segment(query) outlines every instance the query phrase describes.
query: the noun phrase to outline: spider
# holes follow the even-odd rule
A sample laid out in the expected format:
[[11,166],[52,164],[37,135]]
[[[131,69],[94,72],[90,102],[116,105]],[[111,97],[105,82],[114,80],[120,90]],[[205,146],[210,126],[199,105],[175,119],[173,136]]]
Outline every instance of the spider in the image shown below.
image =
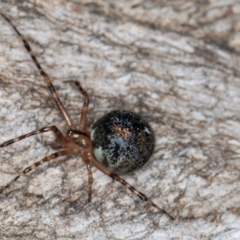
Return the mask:
[[48,126],[28,133],[7,141],[1,144],[0,148],[10,145],[24,139],[41,133],[50,132],[54,133],[58,142],[61,146],[62,150],[45,157],[32,165],[26,168],[4,187],[0,191],[2,193],[13,183],[22,176],[33,170],[43,163],[51,161],[61,156],[65,156],[79,154],[87,167],[88,175],[88,203],[91,199],[93,178],[91,169],[92,165],[114,180],[119,182],[137,196],[143,201],[147,202],[172,219],[174,218],[164,210],[158,206],[141,192],[137,190],[117,174],[128,172],[142,166],[149,158],[153,152],[154,142],[154,137],[152,129],[146,121],[136,114],[131,112],[120,110],[113,111],[105,115],[94,124],[91,133],[85,129],[89,102],[89,96],[86,91],[82,88],[79,82],[73,81],[83,96],[84,98],[79,125],[79,129],[76,128],[67,110],[63,105],[48,75],[41,67],[28,42],[27,42],[8,17],[1,13],[0,14],[12,27],[22,41],[26,49],[43,78],[62,116],[68,125],[69,129],[64,136],[56,126]]

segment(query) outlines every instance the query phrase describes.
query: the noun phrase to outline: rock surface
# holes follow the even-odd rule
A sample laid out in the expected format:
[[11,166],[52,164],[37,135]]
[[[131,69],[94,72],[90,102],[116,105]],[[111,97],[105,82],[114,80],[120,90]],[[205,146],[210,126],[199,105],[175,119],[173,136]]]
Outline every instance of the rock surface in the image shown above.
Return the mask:
[[[240,50],[240,1],[233,1],[115,1],[68,1],[62,0],[46,1],[0,1],[1,11],[9,17],[29,42],[42,66],[51,78],[63,102],[77,125],[84,99],[75,88],[64,81],[78,79],[91,98],[87,124],[89,129],[98,118],[111,110],[120,109],[136,112],[149,122],[155,133],[156,140],[154,153],[149,162],[137,171],[121,176],[177,219],[173,221],[142,202],[118,183],[112,181],[109,177],[94,169],[93,197],[91,203],[87,204],[87,169],[79,156],[63,158],[41,166],[33,172],[15,182],[0,198],[0,239],[135,239],[147,240],[161,239],[240,239],[240,233],[240,148],[240,82],[239,78]],[[66,134],[67,127],[50,96],[42,78],[11,26],[0,16],[0,143],[44,126],[56,125]],[[24,168],[59,149],[52,133],[45,133],[0,149],[0,187],[4,186]]]

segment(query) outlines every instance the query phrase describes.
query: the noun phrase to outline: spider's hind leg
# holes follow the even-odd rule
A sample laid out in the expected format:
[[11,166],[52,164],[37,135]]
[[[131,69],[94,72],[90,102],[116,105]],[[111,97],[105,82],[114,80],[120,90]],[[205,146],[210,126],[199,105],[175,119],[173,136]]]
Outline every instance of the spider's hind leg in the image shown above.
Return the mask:
[[[136,189],[122,178],[116,174],[107,169],[98,162],[93,154],[89,154],[88,157],[88,159],[94,166],[105,174],[112,178],[113,180],[117,181],[127,188],[142,200],[146,202],[155,208],[157,208],[159,211],[160,212],[165,214],[174,221],[174,217],[173,217],[163,209],[158,206],[151,200],[147,198],[148,197]],[[84,156],[83,159],[84,161]]]
[[122,178],[116,174],[115,173],[111,173],[109,174],[108,174],[112,179],[119,182],[126,187],[132,192],[136,195],[143,201],[147,202],[148,203],[159,210],[161,212],[165,214],[170,218],[173,220],[175,219],[168,213],[163,209],[158,206],[151,200],[147,198],[147,196],[136,189],[131,185],[128,183]]

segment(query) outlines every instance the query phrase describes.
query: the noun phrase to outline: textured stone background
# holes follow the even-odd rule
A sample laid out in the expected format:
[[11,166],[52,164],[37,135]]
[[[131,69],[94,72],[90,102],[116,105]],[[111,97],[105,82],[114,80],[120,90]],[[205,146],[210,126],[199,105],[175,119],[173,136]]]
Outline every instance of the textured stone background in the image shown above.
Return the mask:
[[[8,1],[0,2],[0,10],[8,15],[30,43],[44,69],[51,77],[61,98],[74,120],[78,121],[83,97],[71,86],[62,81],[75,79],[80,81],[91,97],[88,125],[90,129],[94,121],[107,112],[114,109],[127,109],[141,114],[151,125],[155,131],[156,145],[154,154],[145,166],[131,174],[122,176],[177,219],[172,221],[145,204],[112,180],[94,168],[93,201],[87,205],[87,170],[79,156],[63,158],[42,166],[32,173],[16,182],[4,195],[0,195],[0,239],[150,239],[240,239],[240,149],[240,83],[239,79],[240,49],[240,1],[132,1],[67,1],[63,0],[47,1]],[[67,128],[48,92],[40,75],[25,50],[21,42],[7,22],[0,17],[0,142],[4,141],[44,126],[56,125],[65,133]],[[54,142],[54,135],[46,133],[0,149],[0,186],[4,186],[21,170],[60,148]]]

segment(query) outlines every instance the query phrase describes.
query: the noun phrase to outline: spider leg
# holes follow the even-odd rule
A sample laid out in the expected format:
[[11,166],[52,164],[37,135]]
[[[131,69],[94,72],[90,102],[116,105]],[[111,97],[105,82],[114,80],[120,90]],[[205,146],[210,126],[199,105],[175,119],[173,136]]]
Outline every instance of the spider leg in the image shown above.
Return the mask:
[[15,31],[19,37],[22,41],[25,47],[32,59],[34,63],[38,69],[40,73],[43,77],[51,94],[52,94],[54,100],[57,106],[63,117],[66,121],[70,128],[73,129],[75,128],[71,118],[70,117],[67,111],[60,100],[54,86],[53,85],[51,80],[46,72],[44,72],[41,66],[33,52],[28,42],[27,42],[8,17],[7,18],[4,14],[0,13],[0,14],[5,20],[9,22],[9,23]]
[[171,218],[171,219],[175,219],[172,216],[163,209],[158,206],[152,201],[145,196],[147,195],[145,195],[136,189],[131,185],[124,180],[124,179],[120,177],[116,174],[114,173],[110,173],[109,176],[114,180],[119,182],[126,187],[132,192],[136,195],[143,201],[147,202],[152,205],[152,206],[156,208],[161,212],[165,214]]
[[91,167],[91,163],[89,162],[90,161],[86,162],[88,173],[88,187],[89,185],[88,194],[88,202],[92,201],[91,200],[92,192],[92,186],[93,180]]
[[71,155],[76,153],[75,149],[66,149],[68,150],[63,150],[52,154],[46,157],[45,157],[41,160],[26,168],[21,172],[11,181],[4,187],[0,190],[0,193],[2,193],[20,177],[23,176],[29,172],[33,170],[45,162],[48,162],[52,160],[58,158],[56,157]]
[[[127,188],[137,196],[143,201],[147,202],[151,205],[156,208],[161,212],[165,214],[170,218],[173,220],[175,219],[168,213],[163,209],[158,206],[152,201],[145,196],[147,195],[145,195],[136,189],[131,185],[124,180],[124,179],[117,175],[118,174],[113,173],[101,165],[96,159],[93,154],[88,153],[87,156],[88,161],[89,161],[98,169],[110,177],[114,180],[119,182],[124,186]],[[83,158],[85,162],[86,157],[84,155]]]
[[86,91],[82,88],[80,83],[77,81],[73,81],[69,80],[71,81],[63,81],[66,82],[70,83],[72,82],[76,85],[81,93],[84,97],[84,101],[81,114],[80,123],[80,131],[84,131],[85,130],[86,122],[86,118],[88,110],[88,106],[90,101],[89,98],[89,96]]
[[63,148],[67,146],[69,142],[67,138],[65,137],[64,136],[56,126],[49,126],[31,132],[20,136],[13,139],[11,139],[0,144],[0,148],[5,147],[9,145],[22,140],[29,137],[42,133],[52,131],[56,135],[57,139]]

